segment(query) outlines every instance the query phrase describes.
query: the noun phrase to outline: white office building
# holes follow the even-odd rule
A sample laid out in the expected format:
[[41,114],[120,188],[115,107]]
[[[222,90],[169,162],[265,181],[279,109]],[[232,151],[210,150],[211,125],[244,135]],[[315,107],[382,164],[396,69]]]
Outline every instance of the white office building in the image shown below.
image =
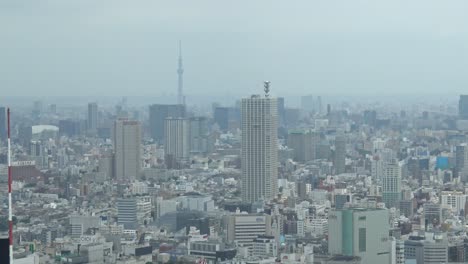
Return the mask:
[[234,214],[226,217],[226,224],[227,242],[233,242],[240,246],[252,248],[254,239],[260,236],[271,235],[271,215],[253,214]]
[[458,215],[458,213],[459,215],[461,210],[465,210],[465,206],[467,198],[467,197],[468,196],[461,192],[453,191],[443,191],[441,194],[441,205],[447,207],[449,207],[454,213]]

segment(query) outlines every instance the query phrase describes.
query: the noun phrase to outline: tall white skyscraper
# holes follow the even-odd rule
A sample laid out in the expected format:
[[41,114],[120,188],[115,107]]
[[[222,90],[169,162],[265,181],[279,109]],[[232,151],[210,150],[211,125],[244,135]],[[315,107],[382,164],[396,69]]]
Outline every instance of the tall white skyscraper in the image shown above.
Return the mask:
[[189,152],[190,148],[189,139],[189,120],[184,118],[167,118],[165,121],[165,152],[166,158],[172,158],[174,161],[181,162],[187,161],[189,158]]
[[262,199],[271,199],[275,197],[277,192],[278,160],[277,125],[277,103],[276,98],[262,97],[259,95],[254,95],[249,98],[242,99],[241,108],[241,118],[242,138],[241,151],[242,173],[242,200],[252,202]]
[[387,208],[398,207],[398,204],[401,198],[401,168],[397,160],[393,160],[393,161],[386,165],[384,169],[384,174],[382,180],[382,199],[385,204]]
[[138,121],[134,121],[123,119],[115,120],[114,129],[114,133],[115,165],[115,172],[117,180],[135,180],[139,176],[141,168],[141,125]]

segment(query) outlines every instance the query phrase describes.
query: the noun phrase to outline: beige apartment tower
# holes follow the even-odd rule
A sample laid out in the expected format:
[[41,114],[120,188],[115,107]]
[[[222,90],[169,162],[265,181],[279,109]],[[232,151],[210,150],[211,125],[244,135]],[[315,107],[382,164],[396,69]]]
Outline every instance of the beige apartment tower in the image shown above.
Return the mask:
[[254,95],[249,98],[242,99],[241,108],[241,121],[242,137],[241,152],[242,174],[242,199],[247,202],[253,202],[261,199],[268,200],[274,198],[277,192],[278,162],[277,122],[277,102],[276,98],[263,97],[259,95]]
[[115,174],[117,180],[121,180],[132,181],[138,179],[141,169],[141,122],[124,119],[115,120],[113,134],[115,154]]

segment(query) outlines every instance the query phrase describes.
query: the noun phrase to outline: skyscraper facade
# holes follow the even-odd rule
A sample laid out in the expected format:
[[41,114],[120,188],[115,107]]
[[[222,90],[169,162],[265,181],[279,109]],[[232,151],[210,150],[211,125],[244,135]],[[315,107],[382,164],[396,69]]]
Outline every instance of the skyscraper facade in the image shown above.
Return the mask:
[[382,199],[385,204],[387,208],[398,207],[401,196],[401,168],[397,161],[398,160],[394,160],[386,165],[384,169],[384,174],[382,180]]
[[169,117],[178,118],[185,117],[185,106],[181,104],[165,105],[167,104],[154,104],[149,107],[149,117],[150,133],[152,138],[160,143],[164,143],[165,123],[165,119]]
[[125,119],[120,119],[115,121],[114,128],[114,139],[115,161],[115,172],[117,180],[134,180],[138,178],[141,170],[141,125],[138,121],[134,121]]
[[89,103],[88,106],[88,112],[87,127],[88,131],[97,131],[98,123],[98,107],[97,103],[93,102],[95,103]]
[[262,199],[271,199],[275,197],[277,192],[278,160],[277,125],[277,103],[275,98],[262,97],[258,95],[254,95],[249,98],[243,98],[241,104],[241,121],[242,135],[241,152],[242,174],[242,200],[252,202]]
[[174,160],[180,163],[188,160],[190,147],[189,140],[189,120],[184,118],[167,118],[165,121],[165,153],[166,157]]
[[459,102],[459,111],[458,109],[459,114],[459,118],[462,119],[468,119],[468,95],[460,95]]
[[395,158],[396,160],[396,154],[392,149],[386,148],[382,148],[384,149],[380,149],[376,150],[371,162],[371,174],[372,178],[380,182],[382,179],[385,172],[385,168],[387,164],[391,163]]
[[455,147],[455,159],[456,157],[455,164],[455,176],[459,177],[462,182],[466,182],[466,181],[468,174],[468,144],[464,143],[463,143]]
[[346,143],[346,139],[344,135],[337,135],[335,139],[335,143],[334,162],[335,174],[340,174],[345,172]]

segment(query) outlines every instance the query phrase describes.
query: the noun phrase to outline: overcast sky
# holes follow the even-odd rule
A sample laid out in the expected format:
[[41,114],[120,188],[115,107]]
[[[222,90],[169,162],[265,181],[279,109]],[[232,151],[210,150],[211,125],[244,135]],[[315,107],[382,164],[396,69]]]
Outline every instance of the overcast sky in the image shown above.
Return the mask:
[[278,95],[297,95],[306,94],[337,95],[441,93],[455,94],[468,92],[468,1],[396,0],[387,1],[327,0],[241,0],[233,1],[211,0],[126,1],[112,0],[29,0],[0,0],[0,90],[2,95],[30,95],[34,96],[67,95],[99,96],[106,95],[134,95],[151,96],[175,94],[177,87],[177,74],[178,40],[182,40],[185,69],[185,93],[190,94],[243,94],[260,93],[263,79],[271,80],[273,92]]

